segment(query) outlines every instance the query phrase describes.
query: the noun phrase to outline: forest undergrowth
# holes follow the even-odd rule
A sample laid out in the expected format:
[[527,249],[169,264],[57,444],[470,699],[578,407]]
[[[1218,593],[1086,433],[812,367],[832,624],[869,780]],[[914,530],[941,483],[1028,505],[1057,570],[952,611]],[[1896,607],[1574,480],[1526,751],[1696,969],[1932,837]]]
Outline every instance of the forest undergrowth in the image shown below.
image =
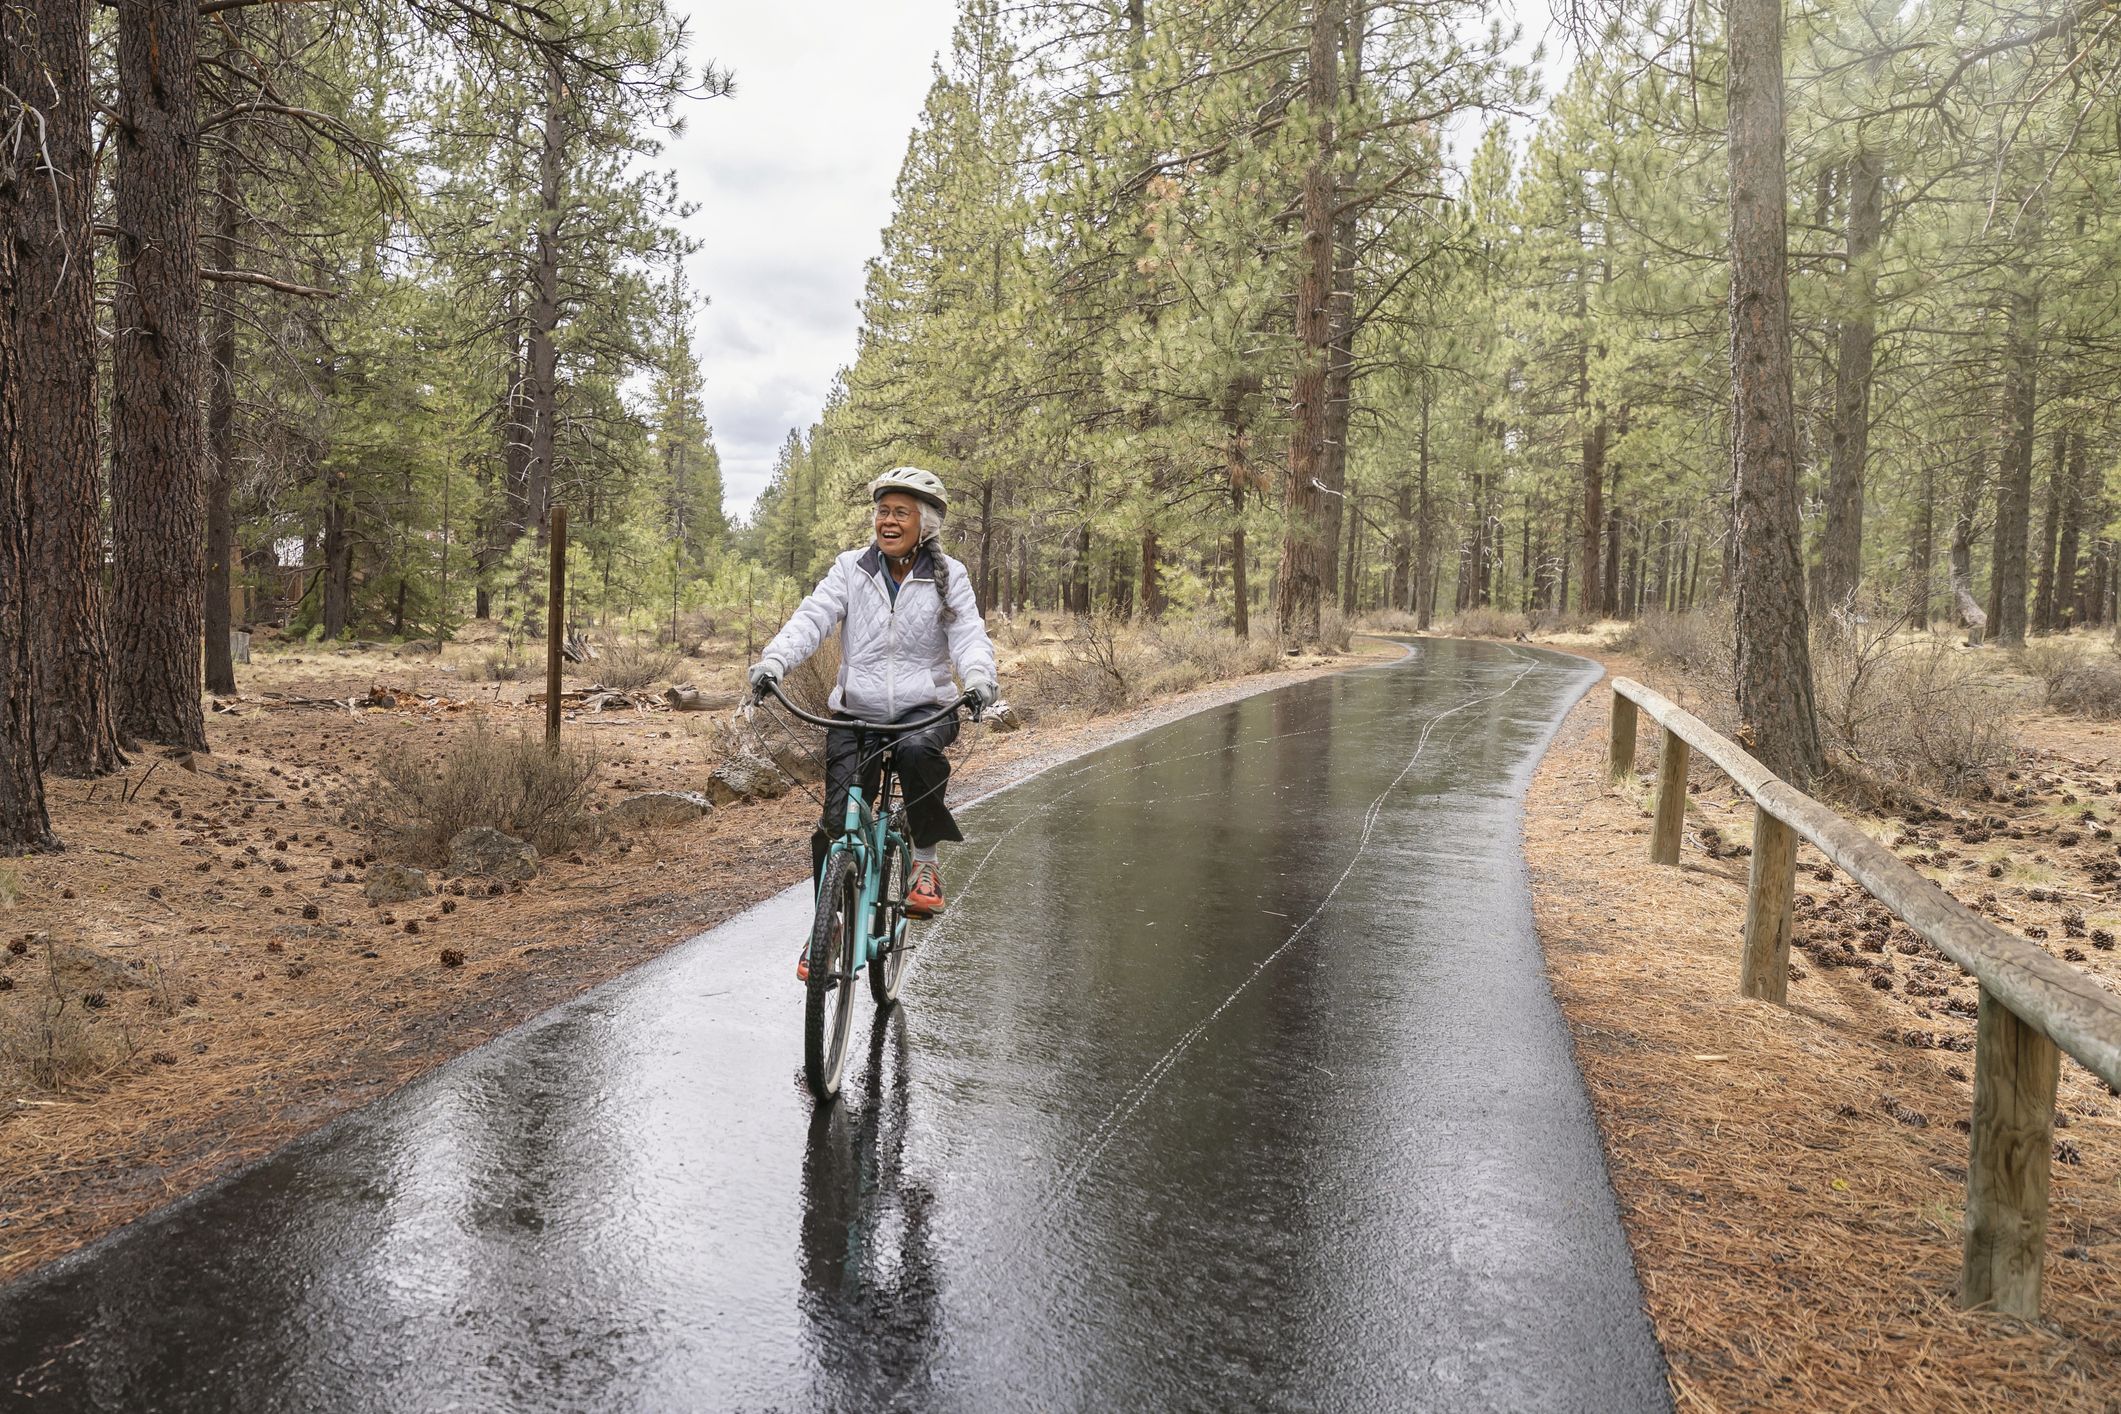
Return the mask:
[[[1647,862],[1657,730],[1638,736],[1638,775],[1609,788],[1602,772],[1609,689],[1601,685],[1575,711],[1530,792],[1526,829],[1540,935],[1601,1126],[1624,1220],[1681,1408],[1808,1407],[2111,1409],[2121,1355],[2121,1097],[2067,1059],[2058,1100],[2044,1314],[2035,1324],[1958,1311],[1955,1304],[1977,993],[1972,980],[1808,848],[1801,850],[1788,1010],[1736,997],[1751,806],[1714,768],[1694,763],[1680,869]],[[2121,730],[2102,708],[2062,715],[2049,682],[2112,670],[2117,654],[2105,635],[2056,635],[2014,655],[1884,626],[1818,652],[1821,726],[1835,741],[1824,797],[1967,906],[2113,987],[2121,987]],[[1637,677],[1727,730],[1727,634],[1700,616],[1664,616],[1540,638]]]

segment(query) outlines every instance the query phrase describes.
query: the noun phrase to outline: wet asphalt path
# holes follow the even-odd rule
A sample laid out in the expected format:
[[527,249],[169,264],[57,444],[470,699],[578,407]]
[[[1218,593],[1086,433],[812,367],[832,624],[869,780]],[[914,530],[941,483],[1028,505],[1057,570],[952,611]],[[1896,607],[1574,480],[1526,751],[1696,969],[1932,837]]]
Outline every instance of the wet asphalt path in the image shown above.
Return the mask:
[[817,1111],[799,1082],[801,996],[791,970],[809,902],[786,894],[238,1175],[0,1293],[0,1401],[51,1409],[322,1410],[561,1409],[1660,1409],[1668,1400],[1579,1079],[1542,974],[1519,859],[1517,798],[1547,736],[1596,671],[1575,660],[1496,645],[1425,642],[1407,662],[1295,686],[1192,717],[1050,771],[967,812],[969,842],[947,859],[954,911],[928,929],[898,1012],[855,1035],[842,1104]]

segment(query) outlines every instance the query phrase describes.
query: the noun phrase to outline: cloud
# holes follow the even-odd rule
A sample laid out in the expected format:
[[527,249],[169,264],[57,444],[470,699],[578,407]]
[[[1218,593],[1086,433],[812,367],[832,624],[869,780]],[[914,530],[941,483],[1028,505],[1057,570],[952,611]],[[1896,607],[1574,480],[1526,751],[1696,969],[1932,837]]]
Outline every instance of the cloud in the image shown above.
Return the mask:
[[819,415],[835,374],[854,355],[866,261],[877,253],[906,144],[932,80],[934,56],[948,47],[956,0],[824,0],[804,6],[712,6],[689,0],[694,57],[735,71],[736,96],[696,107],[664,156],[698,210],[685,226],[701,247],[688,263],[693,286],[712,300],[698,331],[707,407],[723,462],[726,499],[732,514],[743,515],[764,485],[789,427],[807,427]]

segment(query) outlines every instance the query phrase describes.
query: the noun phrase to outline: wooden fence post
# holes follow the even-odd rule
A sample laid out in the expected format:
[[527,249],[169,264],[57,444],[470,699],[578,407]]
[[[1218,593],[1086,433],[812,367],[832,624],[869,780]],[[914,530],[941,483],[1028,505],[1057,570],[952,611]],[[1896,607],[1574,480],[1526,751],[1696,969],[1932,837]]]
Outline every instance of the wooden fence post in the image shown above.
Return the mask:
[[1652,862],[1675,867],[1679,860],[1682,839],[1690,754],[1688,744],[1674,731],[1666,728],[1659,768],[1658,794],[1651,846]]
[[562,656],[565,634],[566,513],[564,506],[555,504],[549,510],[550,570],[549,576],[546,680],[546,742],[556,747],[560,737]]
[[1757,805],[1743,946],[1741,995],[1786,1004],[1791,923],[1793,915],[1796,837],[1793,830],[1763,807]]
[[1974,1104],[1969,1152],[1963,1259],[1959,1297],[1963,1307],[1987,1306],[2000,1313],[2031,1319],[2038,1316],[2049,1190],[2053,1119],[2060,1055],[2054,1043],[1982,989],[1979,996]]
[[1609,745],[1609,778],[1617,782],[1634,772],[1638,709],[1636,703],[1615,691],[1612,700]]

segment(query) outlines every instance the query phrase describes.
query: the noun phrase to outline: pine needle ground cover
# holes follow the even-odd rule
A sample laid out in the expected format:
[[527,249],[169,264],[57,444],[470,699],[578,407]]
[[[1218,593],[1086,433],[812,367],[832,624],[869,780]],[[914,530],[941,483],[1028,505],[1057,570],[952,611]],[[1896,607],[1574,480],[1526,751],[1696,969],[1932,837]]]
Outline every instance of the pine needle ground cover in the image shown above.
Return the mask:
[[[1789,1009],[1739,998],[1737,973],[1752,807],[1709,767],[1694,773],[1680,868],[1649,863],[1651,781],[1606,785],[1604,751],[1610,688],[1602,683],[1573,711],[1527,798],[1526,839],[1539,931],[1603,1134],[1625,1225],[1681,1409],[2115,1410],[2121,1383],[2121,1098],[2066,1058],[2060,1088],[2042,1319],[2034,1325],[1955,1308],[1971,1093],[1974,986],[1807,849],[1801,853]],[[2021,720],[2018,764],[1996,775],[1987,798],[1940,802],[1946,818],[1866,820],[1878,835],[1963,900],[2110,981],[2121,981],[2121,898],[2110,885],[2121,786],[2115,729],[2042,717]],[[1640,664],[1608,659],[1611,670],[1674,687]],[[1656,730],[1644,729],[1637,765],[1654,769]]]

